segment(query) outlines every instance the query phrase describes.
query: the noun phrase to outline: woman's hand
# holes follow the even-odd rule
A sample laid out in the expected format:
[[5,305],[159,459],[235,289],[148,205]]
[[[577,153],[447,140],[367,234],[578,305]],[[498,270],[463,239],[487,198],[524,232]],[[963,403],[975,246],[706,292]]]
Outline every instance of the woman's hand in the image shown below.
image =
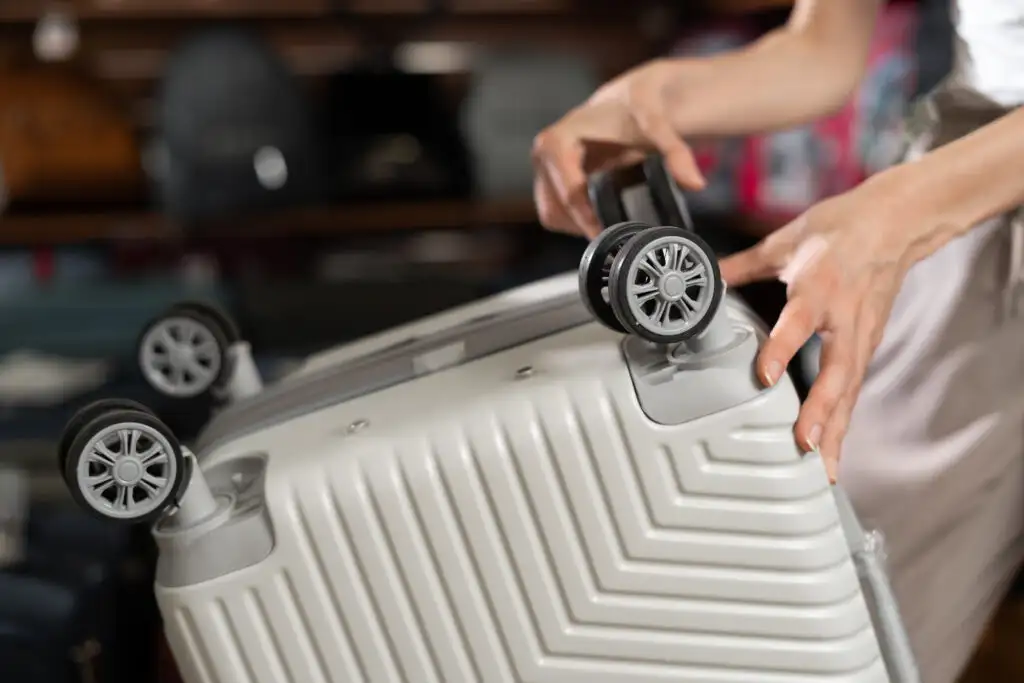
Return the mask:
[[834,482],[841,446],[867,367],[880,341],[895,297],[910,265],[934,250],[944,233],[904,198],[913,185],[911,165],[885,171],[853,190],[820,203],[755,246],[721,261],[722,278],[732,286],[776,277],[786,284],[788,301],[757,360],[757,374],[767,386],[775,383],[801,348],[816,331],[823,341],[820,371],[801,410],[795,429],[797,440],[806,451],[820,451],[830,477]]
[[705,183],[689,148],[673,128],[667,117],[669,94],[680,85],[686,61],[676,59],[653,61],[626,73],[602,87],[585,103],[539,134],[535,140],[533,158],[535,170],[534,195],[541,223],[551,230],[594,237],[601,229],[589,201],[587,179],[591,173],[636,162],[649,151],[656,150],[665,158],[668,169],[680,184],[691,189],[701,189]]

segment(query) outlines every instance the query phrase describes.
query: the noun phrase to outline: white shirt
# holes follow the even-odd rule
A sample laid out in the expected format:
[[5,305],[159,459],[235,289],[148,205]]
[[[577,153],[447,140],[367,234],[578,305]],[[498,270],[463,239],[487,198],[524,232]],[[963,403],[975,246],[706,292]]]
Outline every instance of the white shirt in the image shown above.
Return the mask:
[[1024,0],[954,0],[953,19],[958,40],[955,69],[967,85],[983,95],[1004,106],[1024,105]]

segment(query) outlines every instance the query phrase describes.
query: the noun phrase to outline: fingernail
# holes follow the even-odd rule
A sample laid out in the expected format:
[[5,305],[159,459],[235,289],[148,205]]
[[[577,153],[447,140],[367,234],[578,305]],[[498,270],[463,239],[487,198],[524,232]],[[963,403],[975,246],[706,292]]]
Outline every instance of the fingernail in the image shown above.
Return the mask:
[[820,425],[816,424],[810,428],[808,435],[808,445],[811,451],[818,450],[822,429]]
[[832,459],[825,459],[824,462],[827,476],[829,480],[830,484],[835,484],[837,480],[838,466],[838,462]]
[[767,365],[766,372],[766,379],[768,386],[774,386],[781,375],[782,370],[781,365],[778,361],[772,361]]

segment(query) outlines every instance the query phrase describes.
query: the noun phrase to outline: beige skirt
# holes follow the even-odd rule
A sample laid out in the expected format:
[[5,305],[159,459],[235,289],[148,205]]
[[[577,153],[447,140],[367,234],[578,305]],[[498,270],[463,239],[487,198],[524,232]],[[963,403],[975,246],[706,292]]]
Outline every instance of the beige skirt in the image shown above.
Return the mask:
[[[925,683],[954,683],[968,662],[988,622],[1004,596],[1024,556],[1024,302],[1015,308],[1022,268],[1019,255],[1024,241],[1024,220],[1014,220],[1020,213],[988,221],[915,266],[908,274],[867,377],[844,446],[838,478],[867,524],[884,532],[889,571]],[[919,106],[912,124],[911,158],[971,131],[1005,113],[992,103],[948,83]]]

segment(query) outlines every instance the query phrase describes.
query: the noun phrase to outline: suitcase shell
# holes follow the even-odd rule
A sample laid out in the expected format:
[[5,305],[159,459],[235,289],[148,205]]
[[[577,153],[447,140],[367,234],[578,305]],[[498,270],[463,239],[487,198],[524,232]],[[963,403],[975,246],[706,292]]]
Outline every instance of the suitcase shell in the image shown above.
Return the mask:
[[739,299],[728,298],[728,315],[745,346],[689,366],[667,363],[663,352],[592,323],[579,300],[574,273],[528,286],[314,356],[292,376],[217,415],[195,445],[203,473],[223,504],[219,514],[191,529],[176,529],[172,517],[153,528],[161,553],[156,590],[171,648],[186,683],[376,682],[687,683],[889,683],[890,677],[835,500],[819,458],[802,456],[790,433],[800,403],[788,378],[767,391],[759,387],[750,367],[764,329]]

